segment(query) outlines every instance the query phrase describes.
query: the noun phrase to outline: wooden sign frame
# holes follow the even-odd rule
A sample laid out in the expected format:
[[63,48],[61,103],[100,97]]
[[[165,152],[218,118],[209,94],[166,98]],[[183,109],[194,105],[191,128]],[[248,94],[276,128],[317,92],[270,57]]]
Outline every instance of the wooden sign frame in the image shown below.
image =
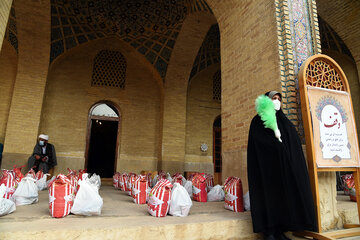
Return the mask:
[[[319,172],[327,172],[346,171],[353,172],[355,184],[358,214],[360,219],[360,192],[359,171],[359,167],[317,167],[314,142],[314,135],[310,109],[308,91],[308,86],[318,87],[323,88],[346,92],[350,95],[350,108],[353,113],[353,107],[351,99],[349,84],[345,75],[340,66],[331,58],[322,54],[318,54],[308,58],[301,66],[298,76],[301,101],[302,116],[305,135],[307,159],[311,186],[313,195],[317,220],[318,228],[319,228],[317,233],[308,231],[295,233],[295,235],[303,237],[310,237],[321,240],[332,240],[345,237],[360,236],[360,224],[344,224],[344,230],[325,232],[324,233],[321,227],[320,202],[319,194],[318,175]],[[357,137],[355,121],[353,118],[355,130],[355,136],[357,140]],[[352,146],[358,149],[359,149],[359,146]]]

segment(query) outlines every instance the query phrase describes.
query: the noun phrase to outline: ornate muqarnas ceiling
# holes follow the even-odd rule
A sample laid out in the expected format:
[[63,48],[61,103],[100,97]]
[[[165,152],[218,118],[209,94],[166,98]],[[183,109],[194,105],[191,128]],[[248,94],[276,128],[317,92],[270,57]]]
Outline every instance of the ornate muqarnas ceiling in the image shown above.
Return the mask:
[[51,36],[51,61],[66,51],[78,45],[92,40],[114,35],[119,37],[133,47],[147,59],[157,70],[162,78],[165,78],[166,71],[175,42],[181,28],[182,23],[188,13],[199,11],[211,11],[210,7],[206,4],[205,0],[51,0],[51,23],[52,27]]

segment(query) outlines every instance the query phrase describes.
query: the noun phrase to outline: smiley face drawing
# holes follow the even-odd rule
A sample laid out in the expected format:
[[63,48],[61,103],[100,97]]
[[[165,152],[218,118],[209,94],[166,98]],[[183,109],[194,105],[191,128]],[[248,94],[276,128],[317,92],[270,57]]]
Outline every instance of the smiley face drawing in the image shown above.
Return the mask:
[[335,161],[335,162],[339,162],[343,159],[350,159],[350,146],[348,140],[347,130],[346,125],[347,118],[344,109],[341,105],[335,98],[329,96],[321,98],[317,105],[316,110],[316,114],[319,121],[320,137],[320,148],[322,149],[323,159],[331,159]]

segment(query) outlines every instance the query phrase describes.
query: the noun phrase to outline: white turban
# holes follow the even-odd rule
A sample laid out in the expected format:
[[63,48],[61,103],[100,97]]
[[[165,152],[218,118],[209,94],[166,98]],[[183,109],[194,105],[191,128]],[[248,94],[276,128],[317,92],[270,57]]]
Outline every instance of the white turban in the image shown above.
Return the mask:
[[40,133],[39,138],[45,139],[43,140],[48,140],[49,139],[48,135],[42,134],[41,135]]

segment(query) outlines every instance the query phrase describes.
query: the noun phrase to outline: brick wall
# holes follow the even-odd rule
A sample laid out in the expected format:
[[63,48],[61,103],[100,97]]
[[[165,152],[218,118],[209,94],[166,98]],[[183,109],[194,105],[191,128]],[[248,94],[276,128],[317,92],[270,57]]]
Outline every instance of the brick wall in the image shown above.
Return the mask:
[[17,71],[6,130],[2,167],[7,168],[11,167],[16,163],[26,161],[28,155],[33,149],[33,144],[37,136],[39,124],[49,61],[50,25],[50,3],[46,1],[33,1],[19,0],[14,3],[17,16],[17,33],[19,48]]
[[[220,68],[220,64],[214,64],[198,74],[193,78],[191,80],[188,87],[187,100],[186,125],[186,140],[185,171],[197,171],[213,173],[213,125],[215,118],[221,114],[221,103],[217,101],[213,100],[213,76]],[[200,145],[205,142],[208,147],[208,151],[203,153],[200,149]]]
[[[117,167],[118,171],[127,171],[156,170],[159,151],[158,141],[160,130],[159,126],[161,90],[159,85],[160,77],[156,72],[152,72],[153,67],[142,61],[143,57],[125,43],[115,38],[91,41],[91,43],[82,45],[69,51],[64,55],[55,60],[50,67],[45,95],[40,131],[49,134],[51,143],[55,144],[59,161],[55,172],[65,172],[67,167],[79,169],[84,167],[85,161],[86,136],[89,110],[96,103],[102,100],[107,100],[112,102],[120,108],[121,121]],[[93,59],[99,51],[103,49],[120,52],[126,58],[127,64],[125,89],[105,87],[91,86],[91,80],[93,68]]]
[[1,50],[2,46],[6,29],[7,24],[9,16],[12,0],[3,0],[1,1],[0,2],[0,48]]
[[276,29],[275,9],[274,1],[221,1],[209,0],[208,2],[216,17],[220,27],[221,53],[222,91],[222,103],[223,169],[222,178],[234,175],[242,178],[246,191],[247,187],[247,171],[246,156],[249,125],[252,118],[255,114],[254,103],[256,97],[270,90],[280,90],[280,81],[279,58]]
[[16,76],[17,66],[17,62],[18,58],[15,50],[8,41],[4,41],[2,47],[0,54],[0,93],[1,91],[0,98],[0,143],[4,143],[5,136],[5,132],[9,111],[14,83]]
[[194,60],[201,45],[211,25],[215,23],[214,17],[208,13],[195,13],[187,16],[184,22],[180,33],[176,41],[172,54],[165,79],[164,92],[162,143],[162,157],[160,169],[172,172],[184,172],[185,148],[186,116],[186,97],[188,81]]

